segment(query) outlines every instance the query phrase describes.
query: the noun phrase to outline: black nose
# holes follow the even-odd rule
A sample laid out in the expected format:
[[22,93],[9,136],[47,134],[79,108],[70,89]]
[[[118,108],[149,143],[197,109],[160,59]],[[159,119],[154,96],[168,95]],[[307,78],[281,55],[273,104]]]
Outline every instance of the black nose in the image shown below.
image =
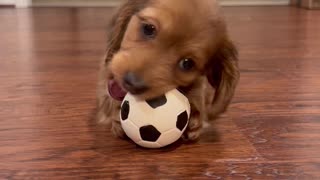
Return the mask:
[[130,93],[135,94],[140,94],[144,92],[148,89],[148,87],[143,80],[143,79],[138,76],[135,73],[129,72],[123,77],[124,86]]

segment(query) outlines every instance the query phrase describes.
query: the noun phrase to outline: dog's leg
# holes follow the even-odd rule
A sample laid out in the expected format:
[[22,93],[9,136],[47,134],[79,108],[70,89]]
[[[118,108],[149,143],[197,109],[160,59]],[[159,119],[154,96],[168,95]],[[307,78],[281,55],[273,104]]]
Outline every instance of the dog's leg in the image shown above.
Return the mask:
[[200,113],[196,108],[192,107],[192,110],[188,126],[183,136],[183,139],[189,141],[195,141],[199,139],[201,133],[202,125],[203,121],[200,116]]
[[122,105],[118,102],[109,97],[105,97],[104,102],[99,106],[97,115],[97,119],[99,123],[104,124],[111,125],[111,130],[114,135],[121,138],[125,137],[125,134],[121,126],[120,118],[118,113],[120,110],[120,105]]
[[[111,130],[114,135],[118,137],[123,138],[126,136],[124,131],[121,125],[119,114],[121,107],[121,103],[117,101],[113,100],[111,101],[114,101],[114,107],[110,120],[111,118],[111,124],[112,122],[111,126],[112,124]],[[109,99],[111,99],[110,97]]]
[[120,119],[118,114],[115,116],[114,116],[111,118],[112,124],[111,130],[114,135],[121,138],[125,138],[126,136],[124,131],[121,125]]
[[97,119],[98,123],[104,124],[111,125],[111,129],[113,134],[116,136],[121,137],[125,137],[125,134],[122,128],[120,123],[119,112],[121,104],[121,102],[116,101],[110,97],[109,96],[107,92],[107,81],[110,76],[108,69],[103,63],[100,68],[98,87],[97,96],[98,100]]
[[204,87],[202,81],[199,81],[187,95],[188,98],[191,106],[191,113],[189,123],[187,128],[183,136],[183,139],[186,140],[190,141],[194,141],[198,140],[201,134],[203,123],[206,120],[207,114],[205,110],[205,106]]
[[98,107],[97,119],[99,123],[110,125],[111,125],[111,130],[114,135],[121,138],[125,137],[125,134],[121,126],[118,112],[120,111],[120,106],[121,106],[120,102],[118,102],[107,96],[103,97],[97,97],[99,98],[103,98],[97,101],[100,102],[101,100],[101,102]]

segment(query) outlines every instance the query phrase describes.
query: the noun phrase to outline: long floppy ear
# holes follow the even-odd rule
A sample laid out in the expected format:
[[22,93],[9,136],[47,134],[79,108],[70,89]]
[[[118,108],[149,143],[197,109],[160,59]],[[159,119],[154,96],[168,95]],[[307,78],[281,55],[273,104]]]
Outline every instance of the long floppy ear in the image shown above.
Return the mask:
[[145,7],[150,0],[128,0],[122,4],[116,12],[116,14],[114,14],[109,27],[110,30],[108,35],[107,44],[107,50],[105,59],[105,63],[108,63],[112,58],[115,53],[120,49],[122,41],[128,25],[131,19],[131,17]]
[[208,113],[211,117],[215,117],[220,113],[224,112],[230,103],[235,91],[240,75],[238,65],[238,53],[236,48],[232,42],[226,37],[218,47],[214,55],[210,60],[207,72],[208,81],[215,90],[214,98],[211,103],[211,106]]
[[104,59],[101,60],[99,73],[98,76],[97,94],[98,98],[98,108],[104,108],[103,110],[99,110],[99,116],[103,116],[105,114],[110,114],[112,110],[112,105],[113,107],[112,101],[107,101],[108,94],[106,89],[107,85],[107,81],[110,78],[111,74],[107,67],[109,62],[113,59],[114,54],[118,52],[121,46],[122,41],[128,25],[132,16],[141,10],[147,5],[150,0],[126,0],[116,11],[116,12],[113,16],[109,25],[109,32],[107,36],[107,48],[106,53]]

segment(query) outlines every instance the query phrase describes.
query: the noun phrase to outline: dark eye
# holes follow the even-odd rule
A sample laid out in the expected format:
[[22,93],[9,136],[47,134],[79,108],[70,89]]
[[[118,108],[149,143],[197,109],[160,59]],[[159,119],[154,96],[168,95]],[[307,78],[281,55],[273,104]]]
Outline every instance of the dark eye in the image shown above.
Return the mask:
[[179,62],[179,66],[181,70],[185,71],[189,71],[193,69],[195,65],[195,63],[193,59],[189,58],[186,58],[184,59]]
[[156,27],[154,25],[150,24],[142,24],[142,32],[145,37],[150,38],[154,38],[156,35]]

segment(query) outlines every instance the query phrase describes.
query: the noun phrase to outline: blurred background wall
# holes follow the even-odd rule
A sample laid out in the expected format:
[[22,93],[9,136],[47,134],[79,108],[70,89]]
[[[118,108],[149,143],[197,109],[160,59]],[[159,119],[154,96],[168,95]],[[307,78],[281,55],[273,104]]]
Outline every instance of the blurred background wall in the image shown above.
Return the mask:
[[[11,5],[19,7],[36,6],[53,6],[57,7],[84,6],[115,6],[122,2],[124,0],[0,0],[0,5]],[[219,0],[222,5],[229,5],[233,6],[238,5],[288,5],[290,1],[291,0]]]

